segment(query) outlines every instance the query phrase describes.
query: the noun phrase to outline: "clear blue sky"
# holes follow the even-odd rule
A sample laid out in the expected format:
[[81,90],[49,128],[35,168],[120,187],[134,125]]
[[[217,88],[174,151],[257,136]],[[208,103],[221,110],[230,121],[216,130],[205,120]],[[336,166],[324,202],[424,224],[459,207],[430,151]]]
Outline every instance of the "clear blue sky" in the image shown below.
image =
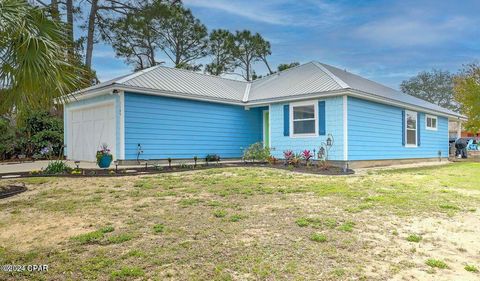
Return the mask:
[[[463,64],[480,60],[480,0],[434,1],[423,0],[411,1],[379,1],[269,0],[258,1],[252,0],[183,0],[184,4],[210,29],[226,28],[232,31],[245,29],[261,33],[272,45],[271,65],[275,67],[280,63],[296,61],[303,63],[313,60],[324,62],[363,76],[397,89],[402,81],[416,74],[420,71],[435,68],[456,72]],[[101,81],[131,72],[131,68],[115,57],[113,50],[108,46],[97,44],[94,51],[93,64]],[[266,71],[262,64],[257,64],[257,73],[264,74]],[[160,59],[167,60],[160,55]]]

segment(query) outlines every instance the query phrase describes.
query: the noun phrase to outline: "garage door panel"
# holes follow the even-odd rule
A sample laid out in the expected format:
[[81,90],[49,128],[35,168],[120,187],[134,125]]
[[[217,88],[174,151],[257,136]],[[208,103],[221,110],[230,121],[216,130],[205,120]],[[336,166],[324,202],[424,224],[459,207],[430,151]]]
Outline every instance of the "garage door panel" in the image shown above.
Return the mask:
[[115,152],[116,128],[113,103],[108,105],[72,110],[70,124],[71,132],[69,136],[68,144],[69,158],[73,160],[95,161],[95,156],[96,152],[102,143],[107,143],[112,152]]

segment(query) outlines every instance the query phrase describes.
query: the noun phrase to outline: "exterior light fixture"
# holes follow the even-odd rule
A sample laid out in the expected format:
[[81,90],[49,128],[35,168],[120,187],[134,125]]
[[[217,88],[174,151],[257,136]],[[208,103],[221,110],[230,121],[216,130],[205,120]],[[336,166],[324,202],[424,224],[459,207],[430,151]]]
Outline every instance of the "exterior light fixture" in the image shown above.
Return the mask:
[[113,162],[115,166],[115,171],[117,174],[118,170],[118,166],[119,162],[120,161],[117,160],[113,161]]

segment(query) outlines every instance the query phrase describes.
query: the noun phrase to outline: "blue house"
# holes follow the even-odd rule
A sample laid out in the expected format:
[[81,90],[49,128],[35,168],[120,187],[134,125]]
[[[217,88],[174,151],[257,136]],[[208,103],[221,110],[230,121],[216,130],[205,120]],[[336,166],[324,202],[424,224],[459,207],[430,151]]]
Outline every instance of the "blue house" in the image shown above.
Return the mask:
[[139,158],[149,160],[202,158],[209,154],[217,154],[224,158],[240,158],[244,149],[259,140],[271,148],[274,156],[281,159],[285,150],[300,152],[306,149],[317,151],[329,135],[334,141],[329,153],[329,159],[340,164],[354,166],[376,165],[385,161],[404,161],[436,159],[448,156],[449,121],[460,121],[464,116],[454,112],[329,65],[317,62],[311,62],[251,82],[239,81],[183,70],[157,66],[95,85],[74,93],[65,104],[64,112],[66,155],[68,159],[94,161],[96,151],[103,142],[109,145],[116,159],[126,162]]

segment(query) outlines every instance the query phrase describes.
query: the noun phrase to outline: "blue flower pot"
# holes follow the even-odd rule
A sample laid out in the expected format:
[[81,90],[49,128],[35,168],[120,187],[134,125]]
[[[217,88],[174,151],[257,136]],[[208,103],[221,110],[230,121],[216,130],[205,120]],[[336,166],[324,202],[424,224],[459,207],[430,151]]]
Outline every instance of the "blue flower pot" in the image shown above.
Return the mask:
[[104,155],[104,157],[103,155],[98,163],[98,166],[101,168],[108,168],[110,165],[112,161],[112,156],[110,155]]

